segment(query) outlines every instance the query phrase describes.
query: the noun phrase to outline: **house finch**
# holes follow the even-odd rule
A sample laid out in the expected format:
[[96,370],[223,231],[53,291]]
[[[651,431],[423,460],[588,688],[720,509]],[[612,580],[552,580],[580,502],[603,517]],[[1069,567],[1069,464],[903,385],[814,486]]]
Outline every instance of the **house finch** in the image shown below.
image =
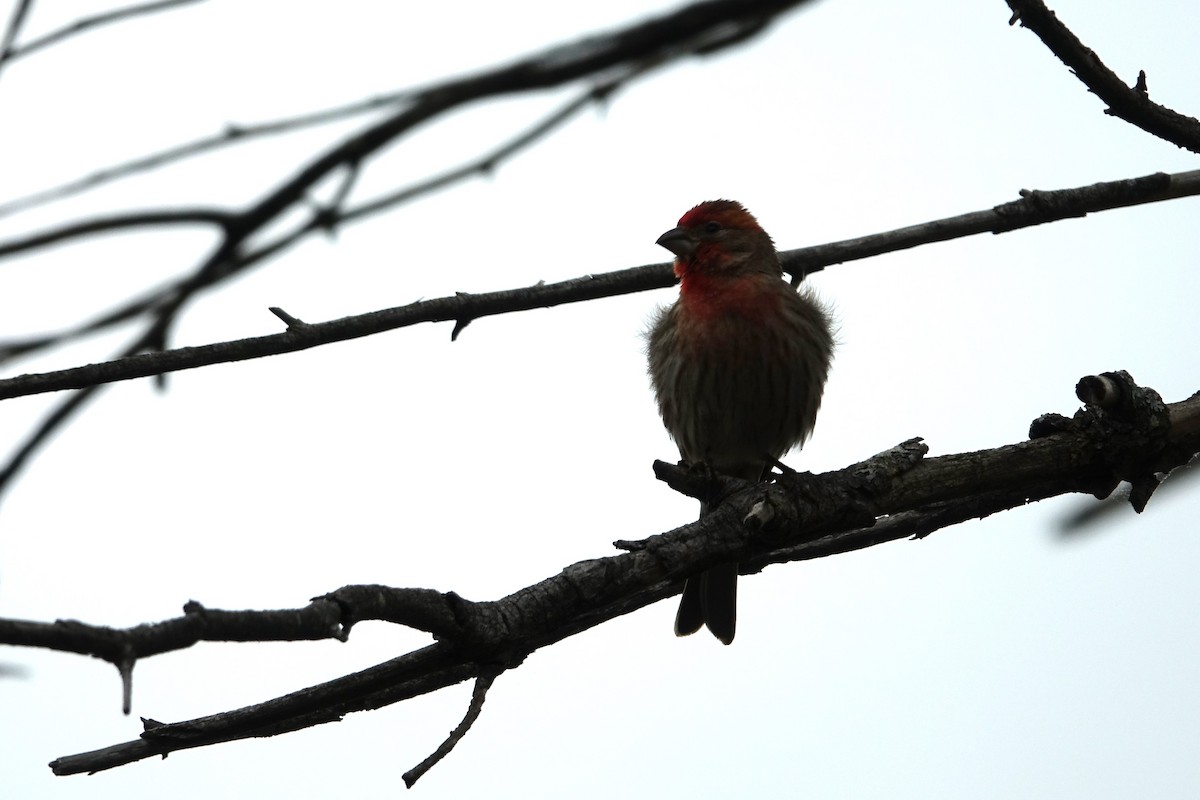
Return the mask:
[[[813,428],[832,354],[833,342],[828,315],[808,292],[797,292],[786,282],[772,240],[743,205],[719,199],[697,205],[680,218],[678,226],[661,235],[656,242],[676,255],[674,270],[681,283],[678,301],[659,312],[648,335],[649,372],[663,421],[686,463],[706,465],[715,472],[750,480],[760,480],[771,463],[805,440]],[[675,621],[676,635],[689,635],[704,625],[722,642],[730,645],[735,635],[737,563],[726,563],[687,579]],[[702,501],[701,518],[710,509]]]

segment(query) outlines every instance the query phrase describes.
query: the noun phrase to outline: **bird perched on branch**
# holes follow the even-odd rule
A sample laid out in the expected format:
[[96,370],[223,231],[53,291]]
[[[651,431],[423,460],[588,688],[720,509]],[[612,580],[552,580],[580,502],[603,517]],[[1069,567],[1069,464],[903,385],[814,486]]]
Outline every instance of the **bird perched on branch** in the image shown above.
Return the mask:
[[[834,347],[829,316],[807,291],[797,292],[783,277],[781,264],[771,239],[742,204],[718,199],[695,206],[656,241],[675,255],[674,270],[681,283],[678,301],[658,313],[648,335],[649,372],[664,425],[680,449],[683,460],[719,473],[754,481],[761,480],[771,464],[808,437],[815,422]],[[738,564],[721,564],[686,580],[675,622],[676,635],[689,635],[704,625],[722,642],[730,645],[735,635]],[[709,503],[701,502],[701,518],[710,511]]]

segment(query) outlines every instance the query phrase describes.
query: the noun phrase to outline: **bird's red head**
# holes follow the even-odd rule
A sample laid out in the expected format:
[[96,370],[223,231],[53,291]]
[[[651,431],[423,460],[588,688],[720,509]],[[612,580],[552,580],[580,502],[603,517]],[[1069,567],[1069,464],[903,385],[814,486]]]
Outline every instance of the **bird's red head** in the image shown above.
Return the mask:
[[678,222],[678,227],[693,228],[701,228],[710,223],[715,223],[727,228],[755,231],[762,231],[755,217],[738,202],[729,200],[715,200],[698,204],[683,215]]
[[680,218],[678,226],[659,237],[657,243],[676,255],[675,273],[686,284],[688,277],[725,275],[732,276],[747,270],[760,271],[765,267],[780,275],[778,262],[771,239],[762,229],[755,218],[739,203],[729,200],[716,200],[702,203],[692,208]]

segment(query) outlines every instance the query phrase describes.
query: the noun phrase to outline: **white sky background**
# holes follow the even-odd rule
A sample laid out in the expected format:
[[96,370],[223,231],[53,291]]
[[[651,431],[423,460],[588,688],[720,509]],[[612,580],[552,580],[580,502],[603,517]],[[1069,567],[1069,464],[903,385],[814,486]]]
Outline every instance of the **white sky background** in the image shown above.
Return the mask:
[[[1074,496],[856,554],[773,568],[742,581],[737,643],[671,636],[672,599],[543,650],[497,680],[475,729],[413,791],[420,797],[1186,798],[1200,792],[1199,544],[1195,492],[1173,494],[1069,544],[1056,539],[1056,524],[1084,500]],[[0,506],[0,616],[128,625],[174,617],[189,598],[220,608],[289,608],[350,582],[429,587],[492,600],[584,559],[612,555],[611,540],[656,534],[690,520],[696,505],[652,479],[651,460],[677,457],[654,411],[638,335],[664,291],[476,321],[451,345],[450,325],[422,326],[302,353],[175,374],[165,395],[143,380],[110,387],[42,453]],[[1004,2],[828,0],[725,55],[676,67],[622,93],[497,172],[303,246],[189,306],[172,343],[197,344],[280,331],[271,304],[312,322],[454,293],[509,288],[668,260],[653,240],[695,202],[724,196],[744,201],[783,249],[842,239],[992,206],[1027,188],[1051,189],[1196,167],[1196,157],[1113,118],[1029,31],[1010,26]],[[813,471],[839,468],[919,434],[937,455],[1018,442],[1041,412],[1073,413],[1079,376],[1121,368],[1175,402],[1199,389],[1195,199],[927,247],[826,269],[811,281],[837,311],[841,343],[814,439],[788,462]],[[213,2],[97,32],[8,66],[0,77],[0,199],[22,195],[102,166],[239,123],[296,113],[473,70],[643,16],[646,3],[436,3],[406,14],[402,3]],[[348,643],[208,644],[138,663],[132,717],[122,717],[116,670],[78,655],[3,648],[0,660],[26,674],[0,680],[0,791],[7,798],[400,796],[401,774],[433,750],[466,710],[469,684],[298,734],[187,751],[86,777],[53,778],[50,759],[136,738],[140,715],[171,722],[253,703],[382,661],[425,643],[428,637],[374,622],[356,627]],[[0,338],[56,328],[101,310],[137,288],[193,268],[212,240],[207,231],[165,231],[99,239],[0,263]],[[0,223],[0,239],[71,216],[166,204],[249,204],[355,126],[340,126],[230,151]],[[1054,0],[1057,14],[1129,83],[1145,68],[1152,98],[1188,114],[1200,113],[1199,6]],[[406,140],[363,174],[364,198],[473,157],[573,95],[558,92],[464,110]],[[102,360],[133,333],[128,331],[10,368],[9,375]],[[4,402],[0,438],[11,448],[58,396]],[[97,3],[38,4],[27,36],[97,11]]]

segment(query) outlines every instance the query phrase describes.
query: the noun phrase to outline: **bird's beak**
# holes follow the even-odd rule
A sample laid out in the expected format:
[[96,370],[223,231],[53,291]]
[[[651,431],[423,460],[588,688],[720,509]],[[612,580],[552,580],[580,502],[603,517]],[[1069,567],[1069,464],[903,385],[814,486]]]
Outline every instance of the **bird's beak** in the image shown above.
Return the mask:
[[679,257],[687,257],[695,250],[697,242],[693,235],[688,229],[681,227],[676,227],[664,233],[656,240],[656,244],[660,245]]

